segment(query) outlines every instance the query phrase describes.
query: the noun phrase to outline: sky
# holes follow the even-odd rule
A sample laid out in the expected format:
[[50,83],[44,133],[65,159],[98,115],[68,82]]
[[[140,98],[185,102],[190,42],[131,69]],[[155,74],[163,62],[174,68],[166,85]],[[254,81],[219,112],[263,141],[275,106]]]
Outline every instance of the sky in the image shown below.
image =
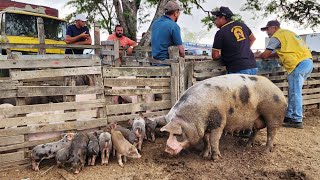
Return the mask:
[[[259,17],[255,17],[255,20],[251,19],[255,16],[252,13],[240,11],[240,9],[246,0],[208,0],[202,7],[207,10],[211,10],[216,7],[225,6],[229,7],[233,13],[241,15],[244,21],[251,30],[257,39],[253,45],[252,49],[264,49],[265,45],[265,38],[267,37],[266,33],[261,31],[260,28],[265,26],[269,20],[276,19],[276,15],[271,16],[267,18]],[[182,13],[177,22],[181,29],[186,28],[191,32],[199,32],[207,28],[201,24],[201,19],[206,15],[203,11],[193,8],[192,15],[186,15]],[[70,9],[63,7],[69,0],[37,0],[35,4],[39,5],[48,6],[59,10],[59,18],[64,18],[69,12],[70,14]],[[293,31],[298,34],[305,34],[314,32],[310,29],[307,29],[303,27],[300,27],[293,23],[284,22],[280,21],[282,28],[288,29]],[[214,36],[218,29],[219,28],[214,27],[207,33],[206,38],[201,39],[200,43],[211,44],[213,43]],[[148,29],[150,23],[148,23],[143,25],[139,28],[138,35],[139,36]],[[108,32],[101,32],[101,40],[105,40],[108,36]],[[14,0],[20,2],[30,3],[30,0]],[[151,16],[153,16],[155,9],[151,9],[150,12]]]

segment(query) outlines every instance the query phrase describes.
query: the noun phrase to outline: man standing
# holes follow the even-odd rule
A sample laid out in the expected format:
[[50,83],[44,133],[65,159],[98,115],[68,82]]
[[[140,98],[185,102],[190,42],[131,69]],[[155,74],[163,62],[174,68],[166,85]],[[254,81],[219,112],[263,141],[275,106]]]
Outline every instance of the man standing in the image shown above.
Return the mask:
[[255,58],[253,53],[250,48],[256,39],[249,28],[243,23],[239,22],[232,21],[231,18],[234,15],[231,10],[227,7],[221,6],[217,11],[211,12],[215,17],[214,23],[219,29],[216,34],[214,40],[212,52],[212,59],[218,59],[221,57],[222,61],[226,67],[228,74],[236,73],[241,74],[247,74],[256,75],[257,71]]
[[165,15],[162,16],[153,22],[152,27],[151,39],[152,51],[152,57],[157,60],[164,60],[169,59],[169,55],[168,50],[169,46],[178,46],[180,58],[185,56],[184,48],[182,44],[181,34],[180,32],[180,28],[176,23],[180,15],[180,10],[183,10],[182,9],[176,2],[172,1],[168,1],[168,2],[165,6]]
[[261,28],[261,30],[266,32],[270,39],[266,49],[263,53],[255,55],[259,58],[265,59],[276,54],[273,53],[274,50],[279,57],[283,66],[288,74],[288,107],[286,115],[283,126],[288,127],[303,128],[303,123],[302,94],[302,89],[304,82],[313,70],[313,64],[312,57],[311,53],[306,44],[301,37],[290,31],[285,29],[281,29],[278,21],[274,20],[267,23],[266,27]]
[[[69,26],[68,27],[66,33],[66,43],[68,44],[87,45],[91,45],[92,41],[91,37],[89,33],[89,29],[87,28],[86,23],[87,20],[84,14],[78,14],[75,18],[75,23]],[[83,54],[83,49],[66,49],[65,54]]]
[[133,50],[137,45],[137,43],[129,38],[123,35],[123,27],[120,25],[116,25],[115,30],[115,32],[108,37],[107,40],[111,41],[115,41],[119,40],[120,45],[121,47],[126,49],[127,51],[127,55],[132,55]]

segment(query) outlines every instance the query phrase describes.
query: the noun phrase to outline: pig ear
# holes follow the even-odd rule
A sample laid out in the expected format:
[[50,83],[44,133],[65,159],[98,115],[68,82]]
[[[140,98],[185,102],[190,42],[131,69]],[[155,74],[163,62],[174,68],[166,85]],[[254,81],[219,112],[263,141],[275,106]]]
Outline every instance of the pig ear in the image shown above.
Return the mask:
[[61,138],[65,138],[63,137],[68,133],[62,133],[61,136]]
[[74,137],[74,133],[67,133],[67,140],[71,141],[71,139],[72,141]]
[[173,134],[182,134],[182,129],[181,125],[176,122],[171,122],[169,123],[160,129],[161,132],[165,131]]
[[160,116],[153,119],[153,121],[155,121],[158,125],[163,126],[164,126],[168,123],[167,122],[165,118],[165,115],[161,116]]
[[110,126],[111,129],[115,129],[117,125],[115,123],[111,123]]
[[128,122],[128,124],[132,125],[133,124],[133,120],[131,118]]

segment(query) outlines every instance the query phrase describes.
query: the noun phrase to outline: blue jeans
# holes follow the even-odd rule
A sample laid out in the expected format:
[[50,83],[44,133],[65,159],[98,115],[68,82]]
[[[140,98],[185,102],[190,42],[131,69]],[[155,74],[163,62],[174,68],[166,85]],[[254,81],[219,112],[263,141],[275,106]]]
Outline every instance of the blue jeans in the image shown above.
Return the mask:
[[253,69],[249,69],[241,70],[237,72],[228,72],[228,74],[244,74],[253,75],[257,75],[257,68],[251,68]]
[[293,119],[293,121],[298,122],[302,122],[303,116],[303,110],[302,105],[303,107],[302,98],[302,90],[304,82],[313,70],[313,61],[310,59],[306,59],[302,61],[301,61],[294,70],[288,76],[288,107],[286,115],[286,117]]

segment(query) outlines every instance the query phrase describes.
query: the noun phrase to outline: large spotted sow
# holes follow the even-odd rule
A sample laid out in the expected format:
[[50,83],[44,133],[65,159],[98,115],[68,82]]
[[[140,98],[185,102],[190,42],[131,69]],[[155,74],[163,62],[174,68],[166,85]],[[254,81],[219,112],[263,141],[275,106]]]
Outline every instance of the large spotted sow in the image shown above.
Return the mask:
[[268,151],[272,151],[274,137],[277,130],[282,124],[287,106],[286,99],[280,89],[265,77],[248,75],[231,74],[212,78],[200,82],[189,88],[176,103],[164,118],[169,123],[159,130],[169,132],[169,137],[167,141],[166,152],[173,154],[177,154],[183,149],[196,144],[202,139],[207,143],[202,153],[202,157],[216,159],[220,157],[219,142],[221,136],[223,132],[238,132],[244,130],[252,129],[253,133],[249,139],[248,144],[252,144],[258,131],[263,128],[267,127],[267,142],[266,146]]

